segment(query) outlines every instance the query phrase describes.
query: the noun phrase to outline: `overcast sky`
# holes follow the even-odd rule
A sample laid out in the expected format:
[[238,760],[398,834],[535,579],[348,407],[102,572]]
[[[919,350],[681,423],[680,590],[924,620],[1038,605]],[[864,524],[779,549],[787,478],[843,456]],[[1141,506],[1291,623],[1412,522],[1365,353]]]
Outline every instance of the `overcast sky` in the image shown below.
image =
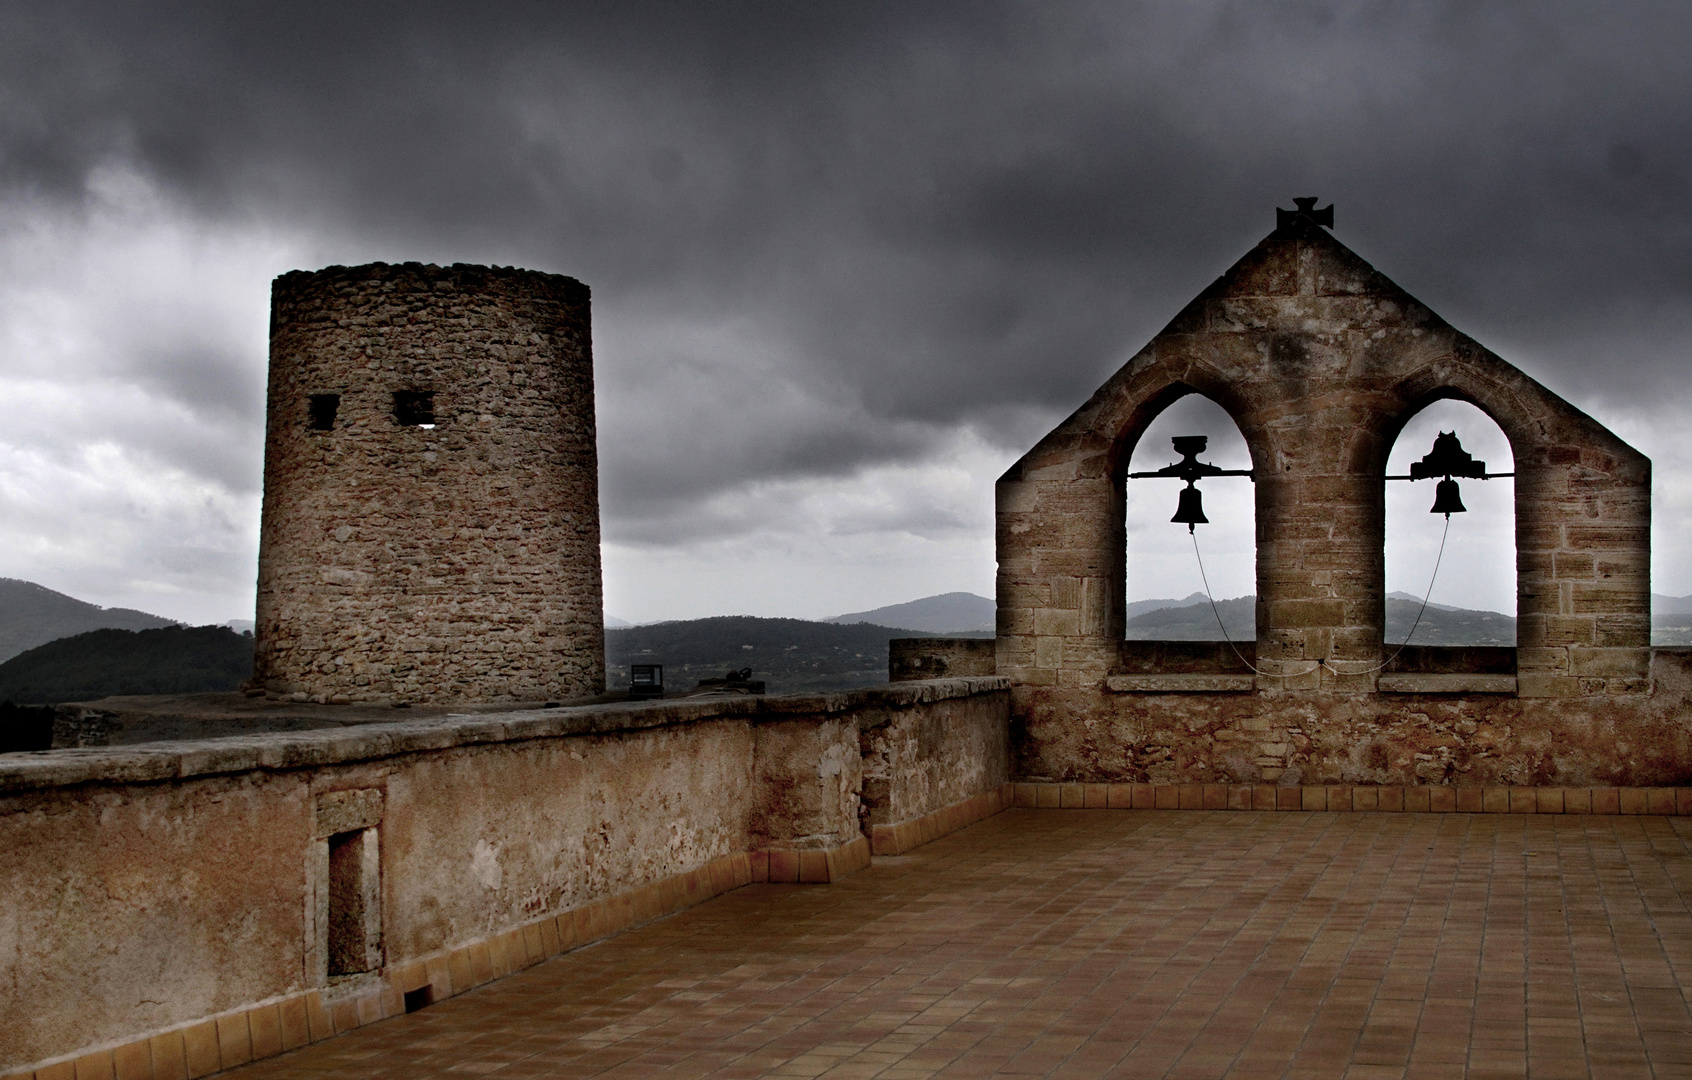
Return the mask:
[[[1614,429],[1655,460],[1655,592],[1692,594],[1692,204],[1692,4],[1613,3],[717,4],[97,4],[0,4],[0,575],[196,622],[250,616],[255,575],[269,279],[290,269],[386,260],[512,264],[576,276],[593,287],[608,611],[634,621],[731,613],[819,617],[951,590],[993,593],[992,480],[1274,224],[1274,208],[1307,193],[1336,203],[1339,238],[1446,318]],[[1173,525],[1129,545],[1169,564],[1130,585],[1135,596],[1190,592],[1185,532]],[[1250,589],[1249,540],[1229,570],[1230,523],[1216,523],[1218,594]],[[1502,573],[1470,569],[1489,606],[1512,609],[1506,549]],[[1421,592],[1420,569],[1388,584]]]

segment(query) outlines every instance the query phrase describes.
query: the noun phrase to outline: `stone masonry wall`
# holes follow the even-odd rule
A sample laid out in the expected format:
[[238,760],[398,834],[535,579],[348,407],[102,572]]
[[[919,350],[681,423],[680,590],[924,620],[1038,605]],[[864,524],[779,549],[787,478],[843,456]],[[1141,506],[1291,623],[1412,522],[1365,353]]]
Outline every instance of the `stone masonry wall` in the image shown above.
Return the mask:
[[[1231,414],[1251,452],[1256,504],[1257,677],[1244,680],[1245,699],[1171,699],[1171,720],[1304,709],[1314,716],[1352,715],[1365,727],[1426,710],[1410,699],[1380,696],[1384,610],[1384,474],[1388,453],[1407,419],[1440,397],[1469,400],[1497,422],[1510,441],[1515,462],[1519,642],[1511,700],[1558,699],[1592,705],[1561,710],[1575,723],[1594,723],[1613,704],[1634,712],[1649,692],[1649,592],[1650,462],[1602,426],[1443,321],[1351,252],[1306,215],[1297,213],[1198,297],[1080,408],[1010,469],[997,485],[998,610],[996,672],[1011,679],[1021,761],[1042,776],[1093,769],[1066,752],[1053,761],[1049,747],[1097,743],[1096,761],[1125,762],[1126,732],[1104,730],[1144,724],[1164,706],[1109,690],[1125,676],[1125,469],[1138,439],[1161,410],[1186,393],[1204,393]],[[1134,690],[1155,691],[1155,679],[1136,678]]]
[[264,496],[257,612],[255,682],[272,693],[329,702],[529,701],[576,698],[604,689],[596,447],[588,287],[568,277],[504,268],[412,264],[341,267],[285,274],[274,282]]
[[1017,696],[1016,773],[1020,779],[1075,782],[1220,783],[1301,786],[1334,784],[1466,787],[1676,787],[1692,783],[1692,650],[1654,650],[1649,693],[1552,698],[1485,692],[1419,692],[1333,693],[1247,689],[1229,692],[1032,688]]

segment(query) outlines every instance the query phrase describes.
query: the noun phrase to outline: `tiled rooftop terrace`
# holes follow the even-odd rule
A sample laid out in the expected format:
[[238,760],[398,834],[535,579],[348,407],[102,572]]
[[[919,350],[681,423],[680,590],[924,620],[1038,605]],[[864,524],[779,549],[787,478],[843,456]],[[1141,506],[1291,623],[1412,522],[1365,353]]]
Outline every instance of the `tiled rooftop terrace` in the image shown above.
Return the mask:
[[1692,1077],[1692,1015],[1682,988],[1692,970],[1692,864],[1686,843],[1692,820],[1678,817],[1015,809],[828,886],[754,885],[415,1012],[225,1074],[232,1079],[493,1075],[499,1077],[1074,1077]]

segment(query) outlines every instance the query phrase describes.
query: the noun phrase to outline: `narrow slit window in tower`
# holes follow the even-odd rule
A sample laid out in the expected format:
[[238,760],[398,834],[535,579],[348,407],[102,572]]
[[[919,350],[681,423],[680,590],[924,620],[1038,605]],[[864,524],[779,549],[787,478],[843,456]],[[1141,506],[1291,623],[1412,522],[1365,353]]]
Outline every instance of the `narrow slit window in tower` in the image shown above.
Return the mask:
[[393,414],[397,423],[403,426],[434,427],[435,421],[433,391],[401,390],[393,392]]
[[325,431],[332,430],[337,416],[340,397],[339,393],[311,394],[308,402],[309,426],[312,430]]

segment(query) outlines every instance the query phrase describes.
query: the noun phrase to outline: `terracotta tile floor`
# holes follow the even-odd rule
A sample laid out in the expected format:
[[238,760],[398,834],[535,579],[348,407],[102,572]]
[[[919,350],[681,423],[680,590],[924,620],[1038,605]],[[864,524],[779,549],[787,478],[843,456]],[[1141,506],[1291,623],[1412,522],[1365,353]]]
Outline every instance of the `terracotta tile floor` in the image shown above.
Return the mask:
[[1683,985],[1692,972],[1690,818],[1014,810],[830,886],[753,886],[414,1013],[233,1072],[231,1077],[767,1077],[885,1078],[1017,1076],[1084,1077],[1692,1077],[1692,1019]]

